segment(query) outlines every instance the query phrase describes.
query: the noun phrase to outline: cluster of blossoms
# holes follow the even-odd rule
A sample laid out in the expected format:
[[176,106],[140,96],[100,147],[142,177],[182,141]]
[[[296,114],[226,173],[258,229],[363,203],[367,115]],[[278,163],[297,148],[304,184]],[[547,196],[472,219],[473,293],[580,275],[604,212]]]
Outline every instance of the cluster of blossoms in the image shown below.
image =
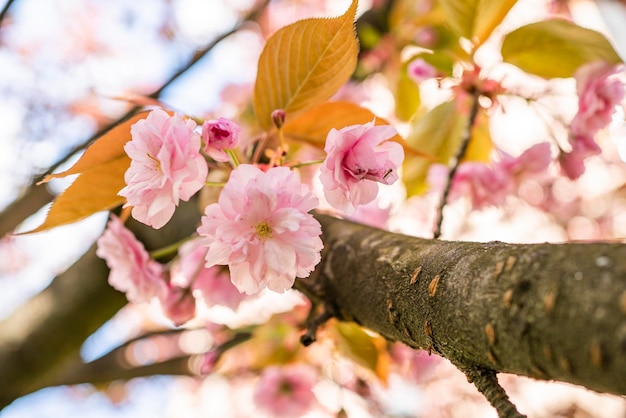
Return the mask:
[[[550,143],[541,143],[533,146],[516,158],[500,150],[500,160],[492,165],[476,162],[466,162],[460,164],[453,180],[448,200],[450,202],[455,200],[462,196],[470,196],[473,208],[480,209],[489,206],[499,206],[505,203],[506,197],[515,192],[522,180],[544,176],[551,162]],[[449,170],[445,165],[435,164],[429,169],[428,180],[434,190],[440,191],[444,189]]]
[[617,105],[624,99],[625,93],[624,82],[614,76],[622,70],[621,66],[612,65],[602,61],[595,61],[580,67],[574,75],[577,83],[578,105],[578,111],[571,122],[569,142],[571,146],[571,151],[561,153],[559,160],[564,174],[571,179],[576,179],[585,172],[584,161],[587,157],[600,154],[600,148],[594,140],[594,136],[610,122]]
[[[138,303],[158,298],[168,317],[179,325],[193,317],[199,297],[209,305],[217,304],[236,308],[244,296],[258,293],[265,288],[281,293],[292,287],[296,277],[307,277],[319,262],[322,246],[320,225],[310,212],[318,206],[318,199],[308,186],[301,182],[295,170],[281,165],[240,164],[236,155],[240,132],[238,124],[224,118],[205,121],[199,129],[193,120],[157,109],[131,127],[131,140],[123,147],[132,161],[125,175],[126,186],[118,193],[127,199],[126,207],[132,207],[132,218],[155,228],[163,227],[172,217],[180,201],[187,201],[207,184],[209,161],[231,168],[229,179],[223,186],[217,202],[207,206],[197,231],[199,237],[180,247],[174,263],[168,268],[150,258],[149,254],[117,217],[113,216],[98,243],[98,255],[106,260],[111,270],[109,281],[113,287],[126,293],[129,300]],[[375,200],[379,183],[391,184],[398,179],[397,170],[404,157],[402,146],[389,140],[397,133],[390,125],[377,126],[373,122],[330,130],[326,144],[327,156],[321,167],[320,176],[325,197],[332,206],[349,216],[359,206]]]

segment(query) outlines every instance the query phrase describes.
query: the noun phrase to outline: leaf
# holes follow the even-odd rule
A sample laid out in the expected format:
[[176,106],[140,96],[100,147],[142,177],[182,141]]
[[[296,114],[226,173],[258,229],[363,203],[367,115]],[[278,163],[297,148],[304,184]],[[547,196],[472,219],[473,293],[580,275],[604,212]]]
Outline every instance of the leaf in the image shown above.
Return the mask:
[[130,159],[125,155],[96,166],[80,174],[72,184],[54,200],[43,224],[34,230],[25,233],[32,233],[44,231],[52,228],[81,220],[97,212],[112,209],[124,203],[125,199],[117,194],[125,185],[124,174],[130,164]]
[[421,99],[419,86],[411,79],[407,75],[406,71],[402,71],[399,76],[396,91],[396,114],[400,120],[407,121],[416,113],[421,103]]
[[603,60],[613,64],[622,63],[621,59],[611,44],[601,33],[581,27],[569,21],[553,19],[523,26],[505,36],[501,49],[502,56],[504,61],[517,66],[526,72],[546,78],[565,77],[572,77],[577,69],[582,65],[597,60]]
[[516,2],[516,0],[439,0],[439,4],[446,20],[451,29],[460,35],[470,40],[477,46],[481,45],[490,35],[495,27],[499,25],[512,7]]
[[[323,149],[329,131],[333,128],[338,129],[357,124],[364,124],[370,122],[375,119],[375,125],[384,125],[389,123],[384,119],[378,117],[369,110],[358,105],[348,102],[325,102],[302,113],[293,118],[288,118],[283,126],[283,133],[287,139],[295,140],[300,142],[304,142]],[[400,140],[400,136],[396,136],[392,140]]]
[[[411,131],[406,139],[406,143],[416,151],[434,156],[437,162],[447,164],[460,146],[461,136],[467,120],[458,110],[454,101],[450,101],[440,104],[421,117],[415,118]],[[427,172],[432,160],[416,157],[406,156],[403,166],[403,180],[406,186],[408,196],[419,194],[425,190]]]
[[259,58],[257,75],[254,92],[254,107],[257,118],[262,128],[269,129],[272,125],[271,114],[274,110],[283,109],[289,116],[318,104],[330,98],[351,76],[356,66],[358,50],[358,42],[355,34],[354,23],[358,0],[353,0],[351,6],[344,15],[334,18],[312,18],[299,21],[280,29],[270,37]]
[[388,371],[388,355],[385,349],[384,339],[381,337],[371,336],[355,323],[351,322],[334,322],[334,327],[337,332],[337,347],[340,353],[364,367],[372,371],[384,382],[386,382]]
[[61,173],[47,175],[39,184],[48,182],[53,179],[65,177],[69,175],[87,172],[96,169],[101,165],[117,159],[125,154],[123,147],[131,138],[130,133],[130,126],[142,119],[146,118],[150,111],[144,111],[132,116],[121,123],[115,126],[97,139],[93,144],[88,147],[78,161],[69,169]]

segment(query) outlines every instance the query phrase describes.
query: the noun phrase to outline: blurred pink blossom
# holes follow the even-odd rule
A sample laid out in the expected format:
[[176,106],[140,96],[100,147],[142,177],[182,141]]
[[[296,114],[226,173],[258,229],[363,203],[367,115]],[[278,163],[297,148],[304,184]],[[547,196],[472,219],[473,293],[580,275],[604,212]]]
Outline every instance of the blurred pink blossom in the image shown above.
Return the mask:
[[236,123],[226,118],[221,117],[218,119],[205,121],[202,126],[202,135],[205,145],[205,152],[212,158],[217,161],[224,162],[228,162],[230,158],[224,149],[232,149],[237,146],[241,129]]
[[163,276],[163,269],[162,265],[151,259],[144,247],[115,215],[111,214],[111,218],[104,233],[97,241],[97,255],[105,260],[111,271],[108,280],[109,284],[116,289],[125,293],[129,301],[137,303],[146,302],[155,297],[163,298],[167,291],[167,286]]
[[408,64],[407,69],[407,74],[414,82],[419,83],[426,80],[436,77],[438,72],[437,72],[436,68],[421,58],[418,58],[413,60]]
[[559,156],[559,161],[562,173],[572,180],[579,178],[583,174],[585,170],[584,160],[591,156],[600,154],[601,150],[592,137],[586,136],[577,136],[579,137],[570,138],[570,143],[573,149],[569,152],[562,152]]
[[174,285],[169,285],[167,291],[168,292],[159,299],[165,315],[177,326],[182,325],[191,319],[195,317],[196,309],[196,300],[189,289],[179,287]]
[[317,372],[312,367],[302,364],[281,366],[270,366],[265,369],[256,385],[254,393],[254,403],[264,412],[273,417],[295,417],[305,415],[317,402],[313,388],[317,381]]
[[571,128],[574,138],[581,137],[592,137],[610,122],[617,105],[624,99],[625,89],[623,82],[613,76],[621,70],[621,66],[616,66],[603,61],[595,61],[580,67],[575,74],[577,84],[578,104],[579,108],[571,124]]
[[207,306],[222,305],[235,310],[246,297],[246,296],[240,293],[231,281],[227,269],[219,266],[214,266],[207,269],[204,265],[207,249],[202,243],[202,239],[194,239],[182,245],[179,249],[179,257],[178,261],[174,263],[171,269],[171,283],[180,287],[191,288],[195,295],[201,295]]
[[296,277],[307,277],[320,260],[320,252],[323,245],[320,238],[321,226],[308,212],[317,206],[318,201],[309,188],[301,183],[296,175],[286,167],[274,167],[265,172],[254,166],[243,164],[232,172],[229,180],[220,195],[218,202],[207,207],[198,231],[208,248],[205,266],[229,265],[232,283],[242,292],[253,294],[266,287],[277,292],[283,292],[291,287]]
[[357,206],[369,203],[374,200],[378,192],[377,182],[389,185],[395,182],[398,178],[397,170],[404,158],[404,152],[401,145],[393,141],[383,142],[393,137],[396,133],[395,129],[389,125],[375,126],[373,121],[366,124],[348,126],[339,130],[331,129],[327,137],[325,148],[327,156],[320,170],[320,179],[322,183],[325,197],[332,206],[348,215],[353,214]]
[[[505,203],[506,197],[516,191],[521,181],[530,178],[537,178],[545,175],[552,159],[548,142],[534,145],[517,157],[513,157],[506,153],[500,152],[501,160],[491,165],[478,162],[465,162],[460,164],[454,177],[451,191],[448,200],[453,201],[462,196],[469,196],[474,208],[479,209],[490,206],[499,206]],[[430,169],[428,175],[428,181],[433,189],[443,191],[448,174],[448,168],[439,164],[433,164]]]
[[147,117],[131,126],[132,140],[127,143],[124,148],[131,160],[131,164],[125,175],[126,186],[118,194],[127,198],[127,202],[124,207],[132,206],[132,216],[139,221],[158,229],[170,220],[180,200],[188,200],[204,185],[208,171],[207,164],[200,152],[200,136],[194,132],[196,125],[193,120],[185,120],[179,115],[172,116],[160,109],[155,109]]

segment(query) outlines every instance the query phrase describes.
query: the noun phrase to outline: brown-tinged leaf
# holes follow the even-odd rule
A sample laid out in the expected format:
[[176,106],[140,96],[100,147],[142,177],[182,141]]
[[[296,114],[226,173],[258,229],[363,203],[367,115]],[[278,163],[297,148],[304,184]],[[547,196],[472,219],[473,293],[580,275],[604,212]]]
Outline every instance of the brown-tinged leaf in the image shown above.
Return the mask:
[[124,174],[130,165],[130,159],[125,155],[108,161],[80,174],[72,184],[56,198],[51,207],[43,224],[37,228],[25,233],[32,233],[39,232],[78,221],[98,212],[112,209],[123,203],[126,199],[116,194],[125,186]]
[[47,175],[40,183],[45,183],[53,179],[65,177],[69,175],[87,172],[93,170],[98,169],[101,165],[106,164],[125,155],[123,147],[131,138],[130,133],[130,126],[142,119],[146,118],[150,111],[143,111],[127,119],[114,127],[101,136],[92,144],[88,147],[78,161],[70,168],[64,172]]
[[[375,119],[375,125],[382,125],[389,124],[385,119],[377,117],[370,110],[350,102],[325,102],[293,117],[287,119],[283,127],[283,133],[287,139],[306,143],[323,149],[328,133],[332,128],[339,129],[352,125],[368,123]],[[399,140],[398,135],[392,140]]]
[[351,6],[344,15],[334,18],[312,18],[299,21],[280,29],[270,37],[259,58],[257,75],[254,92],[254,107],[257,118],[262,128],[269,129],[272,125],[271,114],[274,110],[283,109],[290,116],[324,101],[331,97],[352,75],[357,62],[358,44],[354,27],[354,23],[358,1],[353,0]]

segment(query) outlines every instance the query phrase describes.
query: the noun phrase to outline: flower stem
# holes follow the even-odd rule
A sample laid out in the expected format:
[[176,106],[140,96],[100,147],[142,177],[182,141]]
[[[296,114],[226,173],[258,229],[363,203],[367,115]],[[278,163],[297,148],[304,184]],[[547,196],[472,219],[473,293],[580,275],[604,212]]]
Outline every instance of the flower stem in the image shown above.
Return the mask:
[[230,158],[235,168],[239,166],[239,161],[235,152],[233,149],[225,149],[225,151],[228,155]]
[[149,252],[150,256],[154,259],[162,258],[175,253],[183,244],[195,237],[195,234],[190,236],[182,239],[174,243],[169,245]]
[[289,167],[293,168],[297,168],[302,167],[314,165],[323,163],[324,161],[322,158],[321,160],[317,160],[305,162],[301,162],[290,164],[289,163]]

